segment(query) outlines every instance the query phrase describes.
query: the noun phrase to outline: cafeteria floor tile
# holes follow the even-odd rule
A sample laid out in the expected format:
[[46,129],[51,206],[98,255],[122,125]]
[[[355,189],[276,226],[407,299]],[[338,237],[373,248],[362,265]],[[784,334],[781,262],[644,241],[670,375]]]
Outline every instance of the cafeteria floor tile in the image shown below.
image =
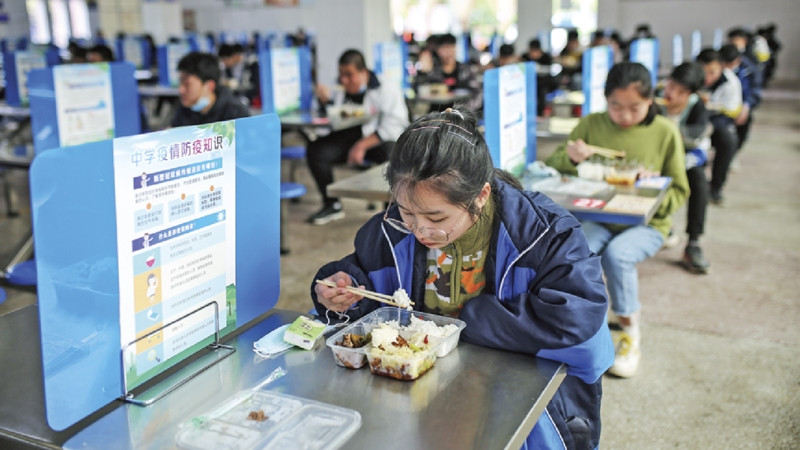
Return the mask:
[[[615,449],[666,448],[796,448],[800,427],[800,399],[797,375],[800,371],[800,233],[800,109],[800,84],[777,84],[765,92],[763,105],[756,111],[751,135],[738,159],[740,168],[728,177],[725,206],[709,205],[706,233],[700,241],[712,269],[708,275],[692,275],[678,265],[685,243],[665,250],[640,265],[640,285],[643,320],[643,356],[639,374],[632,379],[604,378],[602,447]],[[366,201],[343,199],[346,217],[322,227],[306,224],[305,219],[320,207],[320,198],[306,167],[297,170],[298,181],[307,185],[310,191],[297,203],[288,204],[289,242],[291,253],[281,258],[281,296],[277,307],[301,312],[310,310],[309,287],[318,266],[351,252],[354,235],[360,224],[377,212]],[[0,263],[8,260],[30,228],[26,172],[9,170],[6,174],[18,191],[21,207],[18,217],[0,216]],[[19,288],[0,282],[8,293],[8,300],[0,306],[0,315],[37,301],[34,288]],[[539,160],[550,154],[560,142],[539,141]],[[683,232],[686,212],[684,208],[676,214],[675,232]],[[336,176],[346,176],[353,172],[337,168]],[[0,195],[0,213],[7,208]],[[288,177],[288,164],[282,168]]]

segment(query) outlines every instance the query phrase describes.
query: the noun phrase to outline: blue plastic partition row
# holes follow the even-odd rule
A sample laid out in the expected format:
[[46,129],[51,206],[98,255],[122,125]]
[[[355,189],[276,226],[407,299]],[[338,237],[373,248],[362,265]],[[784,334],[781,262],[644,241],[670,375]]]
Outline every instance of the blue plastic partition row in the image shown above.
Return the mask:
[[[55,430],[63,430],[118,398],[123,392],[122,379],[119,283],[114,184],[113,141],[109,140],[45,152],[36,157],[31,168],[31,195],[35,244],[37,253],[38,291],[47,422]],[[261,115],[235,121],[236,150],[236,329],[240,328],[277,304],[279,286],[280,123],[276,115]],[[165,140],[171,129],[146,135],[155,143]]]
[[[537,110],[537,86],[536,63],[528,62],[505,66],[489,70],[484,75],[484,103],[485,137],[495,166],[511,172],[519,176],[527,165],[536,160],[537,145],[536,132]],[[502,154],[507,151],[515,151],[515,149],[502,148],[502,140],[501,136],[505,131],[521,125],[525,127],[525,156],[524,161],[514,160],[511,166],[506,166],[501,162],[507,159]],[[510,109],[501,115],[501,109],[505,107],[504,98],[512,99],[521,94],[526,100],[524,113],[517,111],[515,115],[509,115]]]
[[[62,125],[58,123],[58,119],[53,68],[32,70],[29,74],[28,80],[31,114],[31,120],[35,152],[36,156],[45,150],[61,147],[59,134]],[[141,125],[139,111],[139,96],[135,79],[133,74],[134,68],[131,63],[124,62],[102,63],[108,64],[110,73],[115,131],[115,137],[129,136],[140,133]]]

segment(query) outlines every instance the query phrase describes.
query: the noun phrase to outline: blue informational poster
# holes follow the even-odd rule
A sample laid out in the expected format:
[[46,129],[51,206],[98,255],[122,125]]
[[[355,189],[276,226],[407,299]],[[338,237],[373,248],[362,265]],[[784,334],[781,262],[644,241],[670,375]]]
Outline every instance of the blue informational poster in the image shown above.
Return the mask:
[[139,95],[133,74],[134,68],[132,64],[124,62],[65,65],[31,71],[29,75],[31,119],[34,148],[37,156],[46,150],[116,137],[128,136],[140,133]]
[[405,83],[406,79],[405,66],[406,59],[404,57],[402,44],[398,42],[375,43],[374,50],[374,56],[375,60],[374,71],[382,83],[393,84],[403,91],[407,86]]
[[58,125],[59,147],[78,145],[84,143],[115,138],[115,122],[112,89],[111,71],[108,63],[97,63],[95,64],[74,64],[58,66],[52,69],[55,94],[56,115]]
[[700,52],[702,48],[702,36],[700,30],[694,30],[691,35],[691,57],[693,61]]
[[[171,129],[155,133],[115,139],[113,143],[118,266],[119,270],[121,342],[127,386],[129,390],[204,346],[204,340],[215,333],[215,319],[222,334],[235,330],[236,320],[236,188],[236,129],[233,121]],[[214,318],[214,308],[206,308],[183,320],[178,319],[210,301],[217,304],[218,318]],[[151,332],[158,332],[142,340],[136,341]],[[162,328],[177,320],[176,324]]]
[[[220,125],[212,124],[205,128],[180,128],[138,136],[135,140],[122,140],[115,155],[116,142],[109,140],[45,152],[35,158],[30,171],[33,224],[36,251],[38,304],[40,318],[46,414],[49,427],[62,431],[121,396],[124,392],[123,368],[132,366],[123,363],[121,343],[126,340],[124,333],[136,334],[181,309],[180,301],[194,302],[197,294],[225,304],[224,332],[243,327],[275,306],[279,294],[280,124],[276,115],[260,115]],[[137,361],[149,376],[146,365],[166,361],[168,334],[179,361],[185,353],[181,346],[192,347],[190,339],[180,340],[180,329],[164,329],[161,342],[144,343]],[[142,166],[150,156],[158,167],[148,173],[144,188],[136,161]],[[186,322],[185,326],[202,329],[208,315],[195,318],[201,323]],[[235,151],[235,168],[227,167],[227,151]],[[115,172],[115,157],[127,157],[122,170]],[[233,251],[226,245],[231,228],[235,230]],[[125,220],[126,234],[118,235],[119,222]],[[117,185],[126,185],[124,194],[117,196]],[[144,302],[143,310],[135,310],[137,298]],[[147,249],[141,239],[150,232]],[[221,188],[221,195],[214,194],[211,185]],[[134,304],[121,300],[132,294]],[[122,253],[120,241],[129,243]],[[229,174],[236,185],[227,185]],[[207,137],[212,150],[206,152]],[[224,286],[218,287],[221,272]],[[119,280],[128,280],[124,289]]]
[[274,112],[280,115],[290,112],[310,110],[312,99],[311,68],[311,56],[308,47],[294,47],[290,48],[271,48],[260,52],[258,58],[259,62],[262,103],[262,109],[264,113]]
[[532,62],[507,65],[486,71],[484,75],[484,103],[485,137],[495,166],[520,176],[529,163],[536,160],[536,102],[537,98],[536,89],[537,84],[536,65]]
[[604,93],[605,85],[608,73],[613,64],[613,50],[608,46],[598,46],[585,50],[582,57],[582,88],[585,98],[582,113],[585,116],[591,113],[605,111],[607,107],[606,100]]
[[177,69],[178,63],[183,56],[191,51],[190,46],[186,43],[175,43],[159,46],[157,52],[158,56],[157,58],[159,78],[159,84],[163,86],[172,87],[178,86],[179,82],[179,75]]
[[684,55],[683,40],[681,34],[674,34],[672,42],[672,61],[673,67],[676,67],[684,62]]
[[28,106],[29,102],[28,89],[28,75],[31,70],[48,67],[45,55],[37,51],[14,51],[4,53],[3,58],[6,92],[5,90],[6,103],[11,106]]
[[633,62],[638,62],[645,66],[651,73],[652,86],[656,86],[659,64],[659,57],[660,53],[659,46],[659,41],[656,39],[637,39],[632,42],[630,50],[630,60]]

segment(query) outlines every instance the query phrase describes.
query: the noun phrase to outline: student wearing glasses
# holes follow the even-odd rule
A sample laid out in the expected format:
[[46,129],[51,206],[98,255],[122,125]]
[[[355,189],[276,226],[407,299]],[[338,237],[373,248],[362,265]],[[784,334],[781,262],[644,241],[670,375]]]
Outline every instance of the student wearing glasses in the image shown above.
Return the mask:
[[600,433],[601,374],[613,363],[613,345],[606,322],[607,301],[599,257],[591,253],[578,220],[542,194],[525,191],[510,174],[494,168],[488,148],[474,121],[454,109],[422,116],[402,133],[390,155],[385,176],[391,188],[391,201],[386,211],[373,216],[356,234],[354,253],[323,266],[314,278],[336,282],[337,288],[314,284],[311,289],[312,299],[320,316],[332,310],[355,320],[381,304],[350,293],[345,287],[353,285],[386,294],[404,288],[419,311],[460,317],[467,325],[461,335],[464,340],[479,345],[533,355],[566,363],[569,373],[525,443],[530,448],[596,448]]

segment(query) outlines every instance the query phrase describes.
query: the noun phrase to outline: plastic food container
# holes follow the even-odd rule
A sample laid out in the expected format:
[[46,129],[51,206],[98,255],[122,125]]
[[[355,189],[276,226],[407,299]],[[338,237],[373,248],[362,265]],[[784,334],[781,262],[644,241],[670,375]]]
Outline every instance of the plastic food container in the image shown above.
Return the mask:
[[356,324],[361,323],[366,325],[371,325],[370,329],[382,322],[397,321],[400,326],[406,327],[412,323],[412,316],[425,321],[430,321],[438,327],[454,326],[452,333],[443,337],[436,336],[432,333],[428,333],[437,357],[444,357],[457,346],[461,332],[465,327],[466,323],[459,319],[432,314],[414,311],[410,311],[392,307],[383,307],[361,318]]
[[373,326],[368,327],[361,323],[356,322],[341,330],[327,339],[326,344],[330,347],[333,352],[336,363],[340,366],[352,369],[358,369],[362,367],[366,364],[365,348],[370,345],[368,340],[363,347],[352,348],[341,345],[347,334],[353,334],[361,336],[366,336],[370,331]]
[[[369,360],[371,372],[378,374],[405,380],[416,379],[432,367],[437,357],[444,357],[457,346],[461,332],[466,325],[463,321],[453,318],[392,307],[384,307],[372,312],[328,338],[326,342],[333,352],[337,364],[349,368],[360,368]],[[417,331],[425,332],[428,337],[429,345],[425,350],[401,355],[384,353],[368,344],[360,348],[348,348],[340,345],[345,334],[367,335],[382,323],[395,321],[400,328],[400,336],[407,337]],[[443,331],[440,327],[449,327],[447,336],[438,336]],[[408,331],[409,324],[415,329]]]
[[357,411],[297,397],[265,391],[240,391],[217,408],[182,425],[175,439],[179,447],[192,450],[209,449],[248,449],[252,448],[271,449],[299,448],[338,449],[361,427],[361,417]]

